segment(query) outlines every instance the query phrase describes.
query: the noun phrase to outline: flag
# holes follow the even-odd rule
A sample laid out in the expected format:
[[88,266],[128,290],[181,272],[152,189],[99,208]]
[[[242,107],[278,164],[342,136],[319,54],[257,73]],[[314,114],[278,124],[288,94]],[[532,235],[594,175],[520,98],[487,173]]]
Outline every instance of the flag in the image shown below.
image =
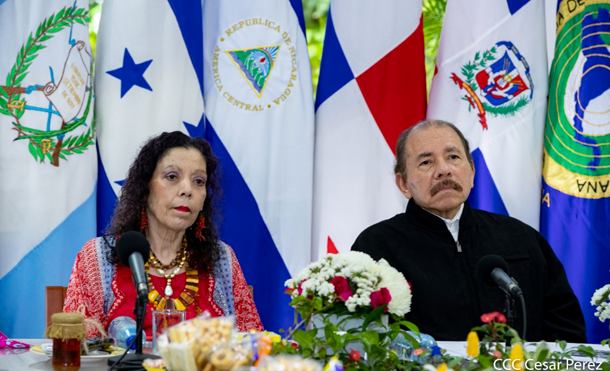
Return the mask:
[[448,0],[437,58],[437,73],[434,77],[430,95],[427,118],[444,120],[455,124],[469,141],[476,172],[474,188],[468,197],[472,207],[515,217],[537,229],[539,225],[542,155],[542,145],[548,81],[544,8],[544,0],[478,0],[469,2],[467,8],[461,1]]
[[0,2],[0,66],[0,203],[0,305],[2,312],[0,319],[0,330],[10,337],[41,338],[45,330],[45,285],[67,285],[74,259],[83,244],[95,234],[96,187],[97,171],[91,76],[92,62],[88,25],[88,2],[83,0],[48,0],[42,6],[29,2],[10,0]]
[[106,0],[103,4],[96,50],[96,114],[98,125],[99,167],[98,196],[98,231],[101,236],[108,225],[122,185],[131,164],[146,141],[162,132],[181,131],[192,136],[202,136],[204,112],[202,90],[203,77],[202,28],[202,8],[199,2],[184,2],[172,0],[136,0],[130,1]]
[[549,95],[549,105],[544,140],[543,195],[541,210],[541,231],[550,243],[565,266],[568,277],[581,305],[587,326],[587,339],[593,344],[609,337],[607,324],[603,324],[594,315],[595,309],[590,303],[594,291],[610,282],[610,138],[610,27],[610,3],[606,1],[593,1],[579,2],[561,1],[557,13],[557,35]]
[[254,287],[254,298],[265,329],[274,331],[291,326],[294,318],[293,310],[288,305],[290,298],[284,292],[284,282],[296,274],[310,262],[314,119],[310,66],[307,51],[301,0],[256,2],[241,0],[224,0],[204,2],[204,97],[207,122],[205,136],[220,159],[223,174],[222,239],[233,247],[249,284]]
[[315,259],[328,253],[348,251],[359,233],[366,227],[405,211],[407,200],[395,185],[394,166],[396,141],[401,132],[424,118],[426,101],[426,87],[421,2],[401,0],[386,1],[382,3],[360,2],[355,6],[349,1],[334,0],[330,2],[316,103],[316,121],[314,191],[313,246]]

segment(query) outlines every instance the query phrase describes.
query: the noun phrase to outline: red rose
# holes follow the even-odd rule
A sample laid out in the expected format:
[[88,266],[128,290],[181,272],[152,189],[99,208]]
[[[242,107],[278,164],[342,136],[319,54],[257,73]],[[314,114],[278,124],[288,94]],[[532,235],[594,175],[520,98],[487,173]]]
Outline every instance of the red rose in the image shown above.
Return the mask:
[[356,362],[360,360],[361,356],[359,352],[359,351],[351,349],[349,357],[349,359]]
[[[374,292],[370,294],[371,304],[373,308],[389,304],[391,300],[391,296],[389,291],[388,289],[384,287],[379,290]],[[388,308],[387,307],[384,312],[388,312]]]
[[337,276],[332,279],[330,283],[334,286],[335,290],[335,294],[338,296],[341,301],[345,301],[354,294],[349,285],[347,279],[341,276]]

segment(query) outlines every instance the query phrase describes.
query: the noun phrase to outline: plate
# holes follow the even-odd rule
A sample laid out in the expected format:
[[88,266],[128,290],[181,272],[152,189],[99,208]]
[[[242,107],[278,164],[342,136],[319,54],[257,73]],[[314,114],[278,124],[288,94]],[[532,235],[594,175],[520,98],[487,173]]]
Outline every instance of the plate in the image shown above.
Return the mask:
[[[107,351],[95,351],[100,353],[98,354],[81,355],[81,362],[92,361],[109,358],[114,356],[123,354],[125,349],[119,347],[113,346],[109,346]],[[44,343],[38,346],[34,346],[30,348],[30,352],[40,355],[43,355],[48,357],[52,357],[52,343]]]

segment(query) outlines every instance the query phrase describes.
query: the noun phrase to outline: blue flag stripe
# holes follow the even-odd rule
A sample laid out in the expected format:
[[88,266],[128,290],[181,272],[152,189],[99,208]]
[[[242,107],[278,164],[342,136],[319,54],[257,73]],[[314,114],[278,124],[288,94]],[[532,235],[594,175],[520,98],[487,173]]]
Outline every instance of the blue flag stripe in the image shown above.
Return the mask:
[[329,9],[327,20],[326,34],[323,49],[323,57],[321,63],[319,81],[315,105],[315,111],[327,99],[354,78],[353,73],[344,54],[336,33],[332,19],[331,11]]
[[513,15],[531,0],[507,0],[507,2],[511,15]]
[[292,325],[292,309],[288,304],[291,298],[284,293],[283,283],[291,277],[286,266],[261,215],[257,202],[227,150],[210,123],[206,121],[205,139],[210,142],[214,152],[218,157],[220,161],[222,172],[223,203],[222,210],[223,219],[220,231],[222,239],[233,248],[241,265],[248,284],[254,286],[254,297],[256,305],[265,329],[277,332],[281,328],[287,328]]
[[471,153],[475,168],[475,173],[474,186],[468,198],[471,207],[504,215],[508,215],[507,210],[487,165],[484,157],[480,149],[478,148]]
[[565,194],[547,185],[543,178],[543,193],[548,196],[549,203],[543,202],[541,210],[541,232],[547,239],[564,265],[569,280],[580,303],[585,319],[587,327],[587,338],[590,343],[598,343],[602,340],[608,338],[608,325],[594,316],[595,308],[589,303],[594,291],[610,282],[610,274],[607,259],[600,258],[610,256],[610,229],[607,224],[610,219],[610,199],[606,198],[598,199],[585,199]]
[[[15,267],[0,280],[0,308],[2,308],[0,318],[0,328],[8,337],[29,338],[43,338],[45,329],[45,286],[57,285],[62,286],[67,286],[74,261],[83,244],[92,237],[95,232],[95,220],[91,217],[95,212],[96,193],[95,188],[91,195],[61,223],[39,244],[31,250],[19,262]],[[31,281],[34,275],[38,284],[34,285],[23,285]],[[25,306],[14,305],[16,303],[25,303]]]
[[179,27],[198,79],[202,94],[203,94],[203,37],[202,18],[203,16],[201,2],[168,0],[171,7],[177,20]]

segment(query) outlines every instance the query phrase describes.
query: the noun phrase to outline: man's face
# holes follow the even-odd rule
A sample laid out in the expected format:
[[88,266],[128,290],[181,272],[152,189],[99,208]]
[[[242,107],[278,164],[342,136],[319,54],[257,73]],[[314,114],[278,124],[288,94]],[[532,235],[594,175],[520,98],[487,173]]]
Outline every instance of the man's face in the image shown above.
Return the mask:
[[400,174],[396,174],[396,183],[403,194],[409,199],[413,198],[418,205],[435,214],[448,219],[452,219],[468,196],[474,184],[474,169],[468,161],[465,150],[459,137],[455,131],[449,127],[432,128],[414,130],[409,136],[405,147],[406,153],[406,180]]

